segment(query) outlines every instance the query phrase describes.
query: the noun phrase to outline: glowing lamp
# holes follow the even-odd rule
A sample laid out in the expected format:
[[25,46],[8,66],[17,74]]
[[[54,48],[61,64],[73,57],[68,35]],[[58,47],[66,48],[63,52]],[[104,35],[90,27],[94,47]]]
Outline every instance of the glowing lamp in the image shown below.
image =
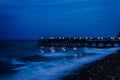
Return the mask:
[[42,50],[40,50],[41,53],[46,53]]
[[113,39],[115,39],[114,36]]
[[61,39],[61,37],[58,38]]
[[54,39],[54,37],[51,38]]
[[97,38],[100,39],[100,37]]
[[118,39],[120,40],[120,36]]
[[41,37],[41,39],[44,39],[44,37]]
[[73,38],[76,39],[76,37]]
[[50,39],[54,39],[54,37],[50,37]]
[[73,50],[77,50],[76,46],[75,48],[74,46]]
[[111,39],[116,39],[113,37],[111,37]]
[[50,51],[54,53],[56,51],[54,49],[50,49],[52,50]]
[[64,53],[66,51],[65,47],[63,47],[61,48]]
[[78,38],[81,39],[81,38],[82,37]]
[[113,37],[109,38],[112,39],[112,38]]
[[103,37],[100,38],[103,39]]
[[92,37],[89,38],[92,39]]

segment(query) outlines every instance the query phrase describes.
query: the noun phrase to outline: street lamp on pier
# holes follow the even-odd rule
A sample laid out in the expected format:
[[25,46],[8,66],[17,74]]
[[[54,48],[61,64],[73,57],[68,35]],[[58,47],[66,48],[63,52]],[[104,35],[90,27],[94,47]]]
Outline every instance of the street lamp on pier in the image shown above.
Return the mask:
[[44,37],[41,37],[41,39],[44,39]]

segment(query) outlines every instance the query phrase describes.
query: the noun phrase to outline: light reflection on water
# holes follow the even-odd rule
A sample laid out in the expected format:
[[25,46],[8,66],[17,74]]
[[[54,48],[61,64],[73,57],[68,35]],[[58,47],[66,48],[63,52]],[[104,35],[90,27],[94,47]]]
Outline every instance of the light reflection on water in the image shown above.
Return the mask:
[[[63,48],[59,49],[59,52],[56,48],[52,47],[49,50],[52,52],[47,53],[47,50],[45,48],[41,48],[40,51],[41,53],[37,53],[39,54],[36,56],[42,56],[40,57],[48,59],[50,60],[45,60],[38,62],[30,62],[32,61],[23,62],[24,64],[25,62],[26,66],[18,68],[15,69],[18,70],[18,73],[14,74],[10,74],[6,76],[7,75],[0,76],[0,79],[3,80],[58,80],[62,77],[66,75],[71,74],[73,71],[78,69],[84,66],[84,65],[97,60],[101,59],[110,54],[114,52],[120,48],[99,49],[89,48],[76,49],[78,48],[69,49]],[[15,64],[19,62],[22,62],[20,59],[13,59],[16,60],[14,63]],[[66,52],[60,52],[61,49],[66,50]],[[36,57],[32,57],[35,59],[36,59]],[[43,53],[44,51],[44,54],[40,54]]]

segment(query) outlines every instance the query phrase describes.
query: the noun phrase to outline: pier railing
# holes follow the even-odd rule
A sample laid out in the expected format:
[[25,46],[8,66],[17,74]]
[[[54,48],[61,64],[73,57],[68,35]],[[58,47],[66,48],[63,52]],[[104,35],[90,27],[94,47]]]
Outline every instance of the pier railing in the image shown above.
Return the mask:
[[46,37],[46,39],[42,37],[39,41],[39,46],[50,47],[95,47],[99,48],[114,47],[120,47],[120,38],[115,38],[113,37],[109,38],[105,38],[101,37],[100,39],[100,37],[96,38],[91,38],[93,37],[88,38],[87,37],[85,38],[68,37],[61,37],[57,38],[51,37],[48,39]]

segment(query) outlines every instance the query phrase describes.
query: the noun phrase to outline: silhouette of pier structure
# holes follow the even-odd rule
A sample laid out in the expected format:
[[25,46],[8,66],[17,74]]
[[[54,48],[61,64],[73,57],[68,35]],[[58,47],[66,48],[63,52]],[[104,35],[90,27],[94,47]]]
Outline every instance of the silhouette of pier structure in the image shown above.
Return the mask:
[[89,38],[85,37],[87,38],[83,38],[79,37],[81,38],[71,37],[61,37],[57,38],[51,37],[48,39],[47,37],[46,39],[42,37],[39,41],[39,46],[48,47],[93,47],[100,48],[115,47],[120,47],[120,37],[116,37],[115,39],[115,37],[107,38],[100,37],[96,38],[92,38],[92,37]]

